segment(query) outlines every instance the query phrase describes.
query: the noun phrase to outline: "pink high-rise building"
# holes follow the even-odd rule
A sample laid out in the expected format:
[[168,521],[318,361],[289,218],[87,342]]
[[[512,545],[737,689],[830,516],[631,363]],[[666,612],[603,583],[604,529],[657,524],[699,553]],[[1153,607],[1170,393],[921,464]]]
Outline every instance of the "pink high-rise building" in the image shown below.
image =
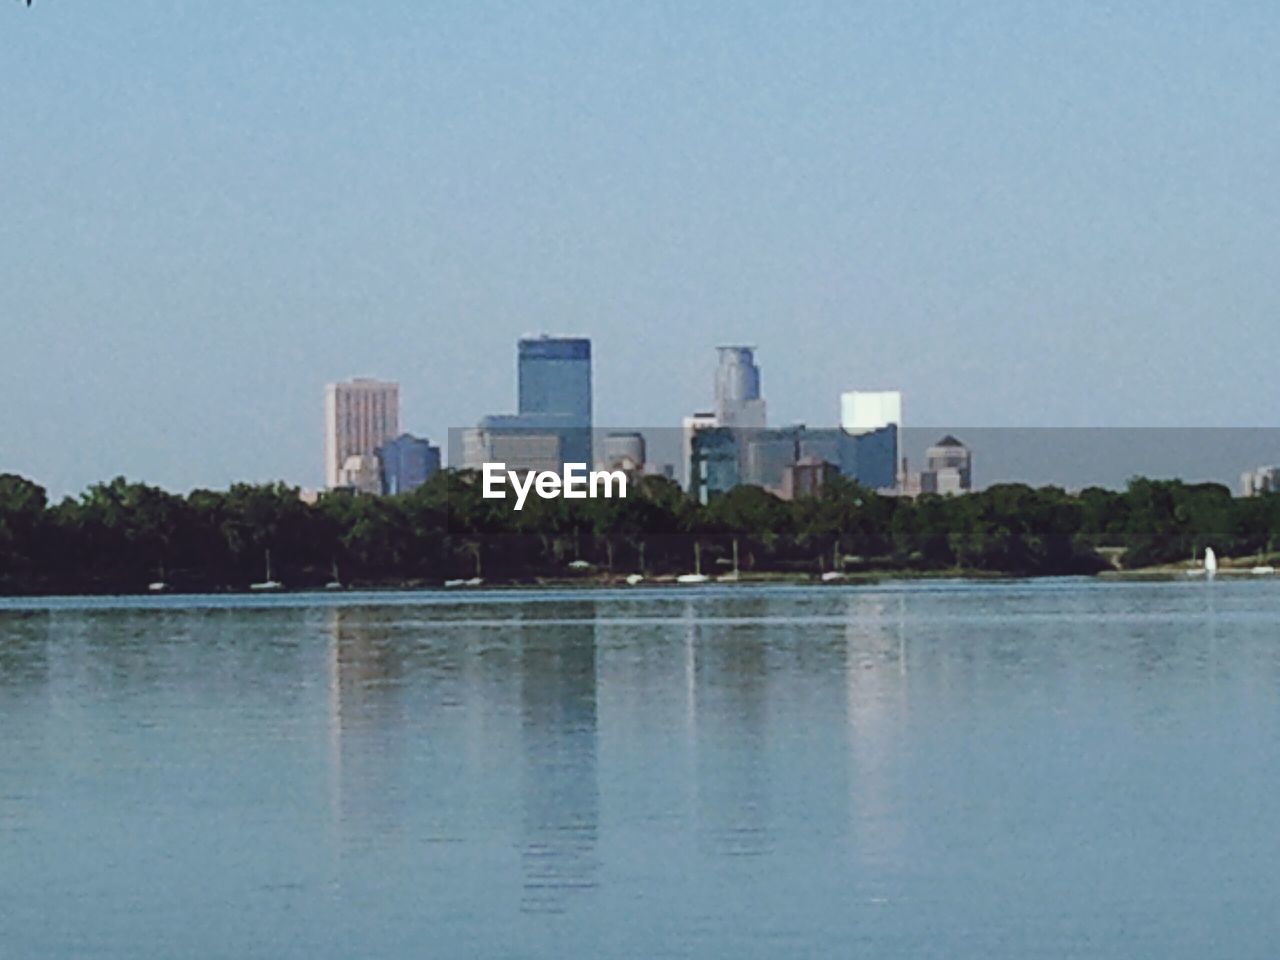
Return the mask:
[[327,385],[325,403],[325,483],[331,488],[343,485],[342,476],[344,468],[350,458],[374,455],[383,444],[399,435],[399,387],[397,383],[358,378],[353,380]]

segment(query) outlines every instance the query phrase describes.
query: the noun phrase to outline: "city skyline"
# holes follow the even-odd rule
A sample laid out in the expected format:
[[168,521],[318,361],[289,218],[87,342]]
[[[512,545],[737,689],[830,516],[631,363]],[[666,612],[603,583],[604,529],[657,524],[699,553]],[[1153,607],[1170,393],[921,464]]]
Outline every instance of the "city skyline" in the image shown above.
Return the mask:
[[[963,443],[950,434],[958,431],[981,437],[982,470],[975,476],[967,460],[960,477],[937,487],[937,492],[961,492],[1007,481],[1077,490],[1094,485],[1120,490],[1135,475],[1218,483],[1245,497],[1269,485],[1262,478],[1280,446],[1280,428],[1007,428],[903,425],[903,391],[842,389],[835,399],[833,418],[777,424],[768,433],[786,434],[798,429],[827,435],[837,428],[852,436],[895,423],[899,437],[894,443],[903,471],[894,485],[911,496],[922,492],[920,466],[928,472],[941,447]],[[376,443],[352,441],[340,479],[326,467],[324,482],[314,485],[288,477],[267,478],[299,487],[308,498],[326,487],[347,487],[374,493],[399,493],[406,477],[426,478],[434,469],[477,467],[466,462],[465,444],[454,449],[455,434],[471,433],[472,427],[446,430],[447,444],[430,446],[430,434],[400,420],[400,383],[364,375],[325,384],[325,463],[332,466],[335,453],[336,394],[348,391],[391,397],[371,410],[361,408],[370,422],[359,427]],[[582,400],[588,426],[596,444],[617,436],[640,437],[656,454],[646,466],[676,478],[689,493],[688,460],[690,427],[718,426],[716,414],[709,411],[683,417],[683,423],[644,427],[589,422],[594,403],[591,338],[543,334],[524,334],[516,341],[516,406],[534,408],[515,415],[484,415],[479,422],[505,428],[528,418],[518,432],[538,434],[563,430],[565,413],[542,412],[548,395],[564,393],[555,379],[580,360],[585,360]],[[734,407],[749,411],[743,423],[741,412],[727,415],[750,431],[763,426],[765,405],[754,347],[715,345],[718,362],[708,361],[709,403],[699,404],[726,412],[726,396],[735,395]],[[558,448],[531,452],[536,468],[556,469],[565,462]],[[528,356],[528,347],[569,347],[581,349],[579,358]],[[533,377],[544,400],[529,400],[526,369],[537,370],[547,358],[554,362]],[[391,474],[382,460],[384,443],[394,459]],[[454,447],[451,462],[444,462],[442,447]],[[938,480],[927,479],[923,492],[931,492]],[[891,485],[872,481],[869,486],[884,490]],[[146,478],[128,474],[128,479],[154,483]],[[231,482],[256,482],[250,478],[234,477]],[[601,458],[589,457],[584,462],[599,465]],[[1199,473],[1193,463],[1209,465]],[[218,486],[198,483],[189,489]],[[47,487],[55,498],[65,494]],[[815,459],[801,450],[801,459]]]
[[[1259,474],[1269,468],[1257,466],[1280,449],[1280,430],[1272,428],[1008,428],[905,425],[901,390],[842,390],[834,403],[834,417],[811,423],[784,423],[767,432],[781,434],[810,429],[816,444],[836,427],[857,436],[897,423],[894,445],[903,469],[896,484],[910,495],[926,492],[956,493],[1005,481],[1078,490],[1094,485],[1119,490],[1134,476],[1220,483],[1238,494],[1249,495],[1254,489],[1242,474]],[[691,430],[717,426],[717,414],[706,409],[684,417],[681,424],[641,427],[594,423],[592,431],[597,444],[614,437],[640,437],[650,453],[647,466],[659,472],[668,467],[684,489],[689,490],[688,460]],[[716,345],[719,363],[708,363],[709,402],[700,406],[723,407],[726,355],[735,369],[741,360],[750,372],[729,390],[752,403],[760,401],[757,411],[763,419],[762,374],[751,347]],[[554,469],[562,460],[557,449],[506,450],[498,459],[532,457],[531,469]],[[526,334],[517,341],[517,358],[523,345],[540,341],[583,342],[590,355],[589,340]],[[449,447],[457,458],[465,445],[455,442],[472,428],[449,430]],[[959,461],[953,461],[944,448],[957,446],[968,448]],[[519,416],[489,416],[481,421],[514,422]],[[977,448],[983,466],[975,473],[970,457]],[[881,490],[891,485],[887,480],[868,482]],[[536,447],[538,429],[525,426]],[[955,438],[957,430],[976,445]],[[517,394],[519,390],[519,363],[517,359]],[[949,479],[942,475],[958,467]]]

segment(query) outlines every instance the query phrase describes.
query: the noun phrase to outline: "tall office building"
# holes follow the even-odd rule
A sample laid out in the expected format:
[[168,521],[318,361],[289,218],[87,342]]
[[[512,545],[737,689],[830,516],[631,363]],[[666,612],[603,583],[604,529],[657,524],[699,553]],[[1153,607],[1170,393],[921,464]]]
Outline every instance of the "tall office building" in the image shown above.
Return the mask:
[[856,466],[844,465],[845,474],[857,476],[859,482],[877,489],[901,487],[905,479],[900,470],[902,415],[903,406],[901,391],[851,391],[841,394],[841,428],[847,434],[855,438]]
[[[682,470],[684,487],[691,492],[700,487],[705,488],[705,477],[699,477],[695,468],[695,438],[699,432],[713,428],[748,429],[763,429],[766,425],[766,404],[761,395],[761,375],[754,359],[754,348],[749,346],[730,345],[718,347],[718,362],[714,383],[713,409],[684,417],[682,424]],[[715,441],[719,457],[731,446],[740,456],[745,455],[745,445],[720,438]],[[721,470],[719,476],[728,476]]]
[[407,493],[426,483],[441,467],[441,449],[431,444],[428,440],[408,434],[403,434],[378,448],[378,455],[382,493],[392,495]]
[[592,380],[591,341],[586,338],[543,337],[523,338],[518,343],[518,414],[562,414],[575,417],[588,426],[592,420]]
[[715,415],[720,426],[762,428],[766,426],[766,406],[761,394],[761,382],[760,371],[754,360],[754,348],[746,346],[718,346],[719,360],[715,381]]
[[518,416],[531,417],[539,425],[558,420],[557,433],[561,439],[561,453],[565,462],[592,464],[591,430],[593,418],[591,341],[587,338],[543,336],[520,339],[518,346]]
[[592,463],[591,447],[592,405],[592,372],[591,341],[585,338],[543,336],[520,339],[518,346],[518,415],[562,418],[561,452],[566,462]]
[[512,470],[560,470],[566,463],[592,464],[592,376],[590,339],[541,336],[521,339],[518,344],[517,379],[518,413],[482,417],[477,427],[460,433],[460,458],[449,458],[466,468],[480,469],[485,462],[505,462]]
[[342,472],[349,458],[375,454],[379,447],[399,434],[399,387],[397,383],[358,378],[350,381],[328,384],[326,388],[325,407],[325,482],[330,489],[342,485]]

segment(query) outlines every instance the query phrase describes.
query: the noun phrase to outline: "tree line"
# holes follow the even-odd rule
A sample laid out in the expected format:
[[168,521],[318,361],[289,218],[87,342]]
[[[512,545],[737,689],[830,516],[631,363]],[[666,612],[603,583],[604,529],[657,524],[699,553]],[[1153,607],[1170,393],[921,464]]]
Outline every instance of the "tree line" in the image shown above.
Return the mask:
[[1223,556],[1267,553],[1280,539],[1280,495],[1235,499],[1223,485],[1135,479],[1122,492],[1093,487],[1072,495],[1058,488],[1003,484],[960,496],[885,497],[837,477],[816,497],[786,502],[758,487],[742,486],[701,506],[667,478],[645,477],[631,485],[627,499],[530,500],[519,513],[501,500],[483,499],[477,474],[445,470],[411,493],[384,498],[333,491],[308,504],[287,484],[238,484],[225,491],[197,490],[184,496],[118,478],[52,504],[41,486],[14,474],[0,475],[0,592],[137,592],[158,579],[179,590],[240,589],[271,574],[290,587],[313,587],[337,578],[349,585],[411,585],[478,576],[493,581],[641,572],[650,575],[691,571],[697,558],[706,574],[724,570],[734,555],[743,571],[969,571],[1021,575],[1088,574],[1118,562],[1130,568],[1186,560],[1212,546]]

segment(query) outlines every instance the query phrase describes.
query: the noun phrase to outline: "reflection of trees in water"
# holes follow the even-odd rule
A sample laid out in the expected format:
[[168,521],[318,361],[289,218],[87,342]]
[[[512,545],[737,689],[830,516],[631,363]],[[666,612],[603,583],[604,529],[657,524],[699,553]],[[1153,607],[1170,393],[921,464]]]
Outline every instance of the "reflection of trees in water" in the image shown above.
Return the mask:
[[597,758],[597,679],[595,623],[584,623],[524,627],[521,631],[521,727],[523,770],[523,844],[521,852],[524,894],[521,908],[527,912],[563,912],[573,894],[597,886],[599,808]]
[[[53,618],[48,611],[0,613],[0,716],[5,722],[0,734],[4,739],[4,746],[16,769],[21,770],[19,757],[39,755],[45,748],[43,724],[24,722],[24,711],[33,708],[44,710],[50,694],[52,667]],[[41,803],[31,794],[0,782],[0,837],[25,826],[38,812]]]
[[50,655],[49,646],[52,634],[53,618],[48,611],[0,613],[0,695],[25,693],[48,684],[50,670]]
[[[223,635],[220,620],[207,612],[178,610],[108,609],[91,611],[61,611],[52,613],[49,628],[56,665],[53,669],[59,686],[90,687],[115,694],[125,691],[157,690],[188,683],[205,685],[220,680],[222,673],[192,666],[192,660],[213,659],[213,650],[239,664],[247,654]],[[200,643],[194,655],[189,640]]]

